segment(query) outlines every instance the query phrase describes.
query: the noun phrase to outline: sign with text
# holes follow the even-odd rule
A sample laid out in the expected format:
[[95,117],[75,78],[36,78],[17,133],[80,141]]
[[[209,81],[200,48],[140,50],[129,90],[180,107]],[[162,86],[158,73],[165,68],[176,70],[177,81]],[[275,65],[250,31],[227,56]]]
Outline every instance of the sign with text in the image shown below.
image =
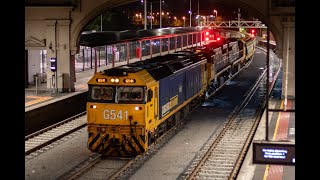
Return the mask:
[[267,164],[288,165],[295,165],[295,144],[290,142],[284,142],[264,141],[253,141],[253,164]]

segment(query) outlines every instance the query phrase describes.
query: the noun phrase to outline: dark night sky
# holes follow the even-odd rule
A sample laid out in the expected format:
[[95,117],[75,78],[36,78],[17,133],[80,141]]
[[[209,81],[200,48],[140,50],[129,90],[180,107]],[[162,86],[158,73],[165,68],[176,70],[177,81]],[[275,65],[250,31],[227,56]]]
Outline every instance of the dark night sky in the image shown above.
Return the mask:
[[[190,0],[167,0],[166,3],[171,10],[175,12],[183,13],[187,13],[189,9],[190,5]],[[199,7],[200,15],[202,11],[203,12],[209,13],[210,9],[213,11],[213,9],[217,8],[217,6],[215,7],[213,3],[213,0],[199,0]],[[194,13],[197,13],[198,9],[198,0],[191,0],[191,6]]]
[[[232,8],[219,4],[213,2],[216,0],[199,0],[199,10],[200,14],[207,15],[213,14],[213,10],[216,9],[218,12],[218,16],[222,16],[221,15],[225,17],[236,16],[236,15],[237,14],[233,15],[233,11],[237,11],[237,9],[236,8]],[[188,13],[190,4],[190,0],[165,0],[162,4],[162,10],[166,11],[170,11],[175,16],[188,16]],[[136,11],[143,12],[144,8],[142,3],[139,1],[124,6],[123,8],[128,10],[132,12],[132,14],[138,12]],[[191,5],[193,12],[193,13],[197,14],[198,8],[198,0],[191,0]],[[153,12],[155,12],[159,11],[159,3],[153,3]],[[152,2],[159,2],[159,0],[147,0],[147,2]],[[148,3],[147,10],[148,11],[150,11],[150,4]]]

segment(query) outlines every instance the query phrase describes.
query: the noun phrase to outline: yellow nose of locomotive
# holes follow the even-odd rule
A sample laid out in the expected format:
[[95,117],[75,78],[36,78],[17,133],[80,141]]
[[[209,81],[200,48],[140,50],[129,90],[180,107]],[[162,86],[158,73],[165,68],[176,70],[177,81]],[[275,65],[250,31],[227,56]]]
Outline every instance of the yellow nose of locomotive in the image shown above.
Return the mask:
[[131,157],[144,152],[145,143],[144,129],[145,123],[144,122],[145,106],[142,104],[119,104],[116,106],[112,104],[88,103],[87,107],[88,109],[88,130],[89,134],[88,143],[88,148],[93,152],[95,152],[109,156]]

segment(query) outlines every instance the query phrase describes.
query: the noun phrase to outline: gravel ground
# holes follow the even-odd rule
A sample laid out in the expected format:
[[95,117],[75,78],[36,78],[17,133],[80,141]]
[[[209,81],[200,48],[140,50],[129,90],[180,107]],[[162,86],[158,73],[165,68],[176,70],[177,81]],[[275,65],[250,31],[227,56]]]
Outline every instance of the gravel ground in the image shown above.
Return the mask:
[[50,148],[44,152],[39,154],[35,156],[30,159],[26,158],[25,163],[25,180],[51,180],[56,179],[63,174],[67,172],[81,162],[85,160],[93,154],[86,148],[87,138],[86,128],[83,129],[76,132],[57,142],[57,144],[53,144],[53,148]]

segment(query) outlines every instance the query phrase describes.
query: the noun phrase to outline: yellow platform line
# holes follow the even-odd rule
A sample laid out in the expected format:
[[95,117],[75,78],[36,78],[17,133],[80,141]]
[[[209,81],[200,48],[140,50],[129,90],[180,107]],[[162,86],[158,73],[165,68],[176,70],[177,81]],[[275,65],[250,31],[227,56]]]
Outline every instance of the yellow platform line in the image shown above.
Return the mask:
[[[275,140],[278,128],[281,115],[281,112],[279,112],[277,119],[275,128],[273,136],[273,140]],[[269,172],[270,165],[268,165],[270,164],[266,165],[265,171],[264,173],[263,180],[266,180],[268,175],[268,170]],[[284,108],[283,107],[283,105],[284,101],[282,99],[281,102],[280,109]]]
[[40,97],[36,96],[26,96],[26,98],[34,98],[36,99],[25,103],[25,106],[33,105],[34,104],[39,103],[46,100],[53,98],[49,96]]
[[26,98],[38,99],[43,97],[28,95],[30,96],[26,96]]

